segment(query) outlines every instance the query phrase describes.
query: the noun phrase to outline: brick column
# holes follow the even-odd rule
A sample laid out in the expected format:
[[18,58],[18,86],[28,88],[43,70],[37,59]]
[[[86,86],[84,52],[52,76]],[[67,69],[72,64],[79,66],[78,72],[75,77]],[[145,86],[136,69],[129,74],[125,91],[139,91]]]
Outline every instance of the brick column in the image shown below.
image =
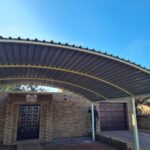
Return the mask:
[[46,104],[42,104],[41,106],[40,115],[40,130],[39,137],[40,141],[44,142],[45,141],[46,129],[46,115],[47,109],[46,111],[47,107]]
[[3,143],[7,145],[13,144],[11,143],[12,141],[12,134],[13,120],[13,111],[14,105],[13,104],[9,102],[7,106],[6,113],[5,127],[4,134],[4,139]]
[[100,114],[99,111],[100,113],[99,108],[100,103],[95,103],[96,109],[98,113],[99,119],[99,120],[97,120],[96,130],[96,134],[100,134]]
[[47,104],[46,115],[46,132],[45,141],[51,141],[52,137],[52,107],[50,103]]
[[14,104],[13,113],[12,117],[13,115],[13,120],[12,133],[12,144],[16,142],[17,136],[18,120],[19,114],[19,105],[18,104]]
[[0,94],[0,143],[4,142],[3,141],[4,135],[5,121],[6,109],[7,99],[7,95],[3,94]]
[[128,127],[130,131],[133,130],[132,123],[132,116],[131,118],[132,110],[132,101],[130,100],[128,100],[127,105],[127,115],[128,115],[127,119],[128,123]]

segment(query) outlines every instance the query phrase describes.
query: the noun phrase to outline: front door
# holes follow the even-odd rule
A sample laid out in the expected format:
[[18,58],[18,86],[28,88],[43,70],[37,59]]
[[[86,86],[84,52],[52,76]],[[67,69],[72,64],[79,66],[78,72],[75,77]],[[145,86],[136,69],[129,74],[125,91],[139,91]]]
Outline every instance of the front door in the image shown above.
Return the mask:
[[40,115],[40,106],[38,105],[20,105],[19,114],[18,127],[17,136],[17,140],[34,139],[38,139],[39,137],[39,131]]

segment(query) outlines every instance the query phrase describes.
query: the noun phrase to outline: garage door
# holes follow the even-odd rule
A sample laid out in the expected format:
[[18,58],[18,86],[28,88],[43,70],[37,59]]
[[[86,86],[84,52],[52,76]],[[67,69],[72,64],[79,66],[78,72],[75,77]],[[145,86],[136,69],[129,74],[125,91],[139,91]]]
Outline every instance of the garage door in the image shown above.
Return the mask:
[[127,130],[127,107],[126,103],[100,103],[100,110],[99,108],[100,112],[99,111],[100,119],[100,123],[101,129],[102,131],[117,130]]

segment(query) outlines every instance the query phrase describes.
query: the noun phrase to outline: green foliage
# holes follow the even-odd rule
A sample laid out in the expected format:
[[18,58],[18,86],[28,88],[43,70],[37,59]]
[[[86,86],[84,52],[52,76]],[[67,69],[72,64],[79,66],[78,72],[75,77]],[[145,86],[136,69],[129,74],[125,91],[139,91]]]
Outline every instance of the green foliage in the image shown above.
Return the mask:
[[45,89],[41,87],[39,89],[39,86],[33,85],[4,85],[6,86],[1,86],[0,88],[0,92],[29,92],[27,91],[36,92],[46,92],[46,90]]

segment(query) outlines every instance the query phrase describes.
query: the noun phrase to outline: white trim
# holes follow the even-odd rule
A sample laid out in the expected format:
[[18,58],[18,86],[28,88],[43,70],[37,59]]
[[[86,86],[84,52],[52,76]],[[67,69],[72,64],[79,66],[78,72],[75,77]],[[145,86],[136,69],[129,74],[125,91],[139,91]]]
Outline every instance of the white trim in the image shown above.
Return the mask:
[[137,121],[136,116],[137,118],[136,114],[135,103],[135,98],[132,98],[132,124],[133,128],[134,140],[134,150],[140,150],[139,142],[138,131],[137,125]]
[[92,140],[95,141],[95,133],[94,120],[94,103],[91,103],[91,107],[92,121]]
[[[123,97],[114,99],[101,100],[93,102],[94,103],[96,104],[100,102],[113,102],[120,101],[131,100],[131,97]],[[150,96],[150,94],[143,94],[139,95],[135,95],[134,98],[137,99],[141,97],[145,97]]]

